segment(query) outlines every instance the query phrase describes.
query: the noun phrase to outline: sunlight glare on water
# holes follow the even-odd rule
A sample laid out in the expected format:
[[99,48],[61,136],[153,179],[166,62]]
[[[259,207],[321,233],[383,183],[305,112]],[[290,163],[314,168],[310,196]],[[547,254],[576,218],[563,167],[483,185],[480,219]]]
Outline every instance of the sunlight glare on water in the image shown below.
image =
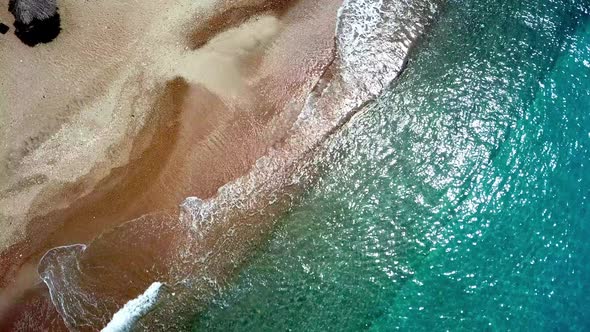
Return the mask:
[[195,313],[194,330],[291,330],[295,331],[420,330],[584,330],[590,328],[590,293],[586,286],[590,280],[590,232],[588,200],[590,193],[590,114],[590,47],[589,4],[585,1],[448,1],[438,19],[411,57],[406,71],[394,85],[341,132],[333,136],[319,161],[324,175],[280,223],[268,245],[241,274],[238,280],[204,311]]

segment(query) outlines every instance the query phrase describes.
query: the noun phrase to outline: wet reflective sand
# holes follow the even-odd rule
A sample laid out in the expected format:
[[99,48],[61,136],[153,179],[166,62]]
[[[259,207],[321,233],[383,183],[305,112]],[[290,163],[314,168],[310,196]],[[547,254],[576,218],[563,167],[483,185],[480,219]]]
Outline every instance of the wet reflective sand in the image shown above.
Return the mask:
[[[133,130],[127,128],[107,153],[110,159],[95,163],[92,171],[73,182],[59,181],[42,189],[42,194],[20,191],[35,197],[27,213],[16,213],[26,226],[22,238],[3,252],[0,257],[3,290],[0,294],[3,328],[38,325],[29,318],[34,316],[47,325],[62,326],[48,302],[46,291],[35,276],[35,264],[45,251],[56,246],[78,243],[87,243],[105,230],[148,213],[160,211],[176,214],[178,204],[187,196],[212,197],[220,186],[248,172],[254,162],[275,144],[280,143],[301,109],[306,96],[333,57],[333,34],[339,1],[332,1],[318,5],[311,1],[235,1],[216,5],[213,16],[204,20],[209,28],[182,26],[184,34],[177,38],[187,42],[176,58],[168,59],[157,66],[163,80],[154,79],[142,89],[142,75],[130,75],[125,82],[133,81],[132,88],[120,92],[132,109],[124,114],[133,122],[135,117],[142,118]],[[20,171],[34,164],[32,157],[29,163],[17,162],[6,171],[9,181]],[[46,146],[42,143],[30,150],[33,155]],[[107,87],[110,76],[102,76]],[[190,19],[204,18],[203,14],[195,15]],[[34,104],[29,111],[36,117]],[[56,196],[60,204],[51,204]],[[50,172],[60,171],[55,166]],[[100,127],[99,118],[94,125]]]

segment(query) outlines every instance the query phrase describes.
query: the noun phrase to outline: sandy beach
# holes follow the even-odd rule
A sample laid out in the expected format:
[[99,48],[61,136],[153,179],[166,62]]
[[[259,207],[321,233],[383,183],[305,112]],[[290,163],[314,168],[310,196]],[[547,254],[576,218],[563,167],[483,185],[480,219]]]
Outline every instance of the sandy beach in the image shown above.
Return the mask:
[[[0,39],[0,76],[4,77],[0,91],[0,108],[2,144],[0,149],[0,225],[5,231],[0,236],[0,319],[7,328],[22,324],[22,311],[47,307],[47,298],[35,272],[36,262],[49,248],[76,243],[87,243],[104,231],[122,223],[152,212],[177,212],[177,207],[188,195],[206,199],[215,195],[218,188],[246,173],[268,149],[282,140],[301,110],[305,98],[333,57],[335,20],[340,1],[317,4],[313,1],[253,1],[182,1],[170,7],[163,2],[81,3],[66,1],[60,4],[63,32],[53,43],[32,48],[21,44],[15,36],[8,34]],[[10,14],[1,12],[0,20],[10,22]]]

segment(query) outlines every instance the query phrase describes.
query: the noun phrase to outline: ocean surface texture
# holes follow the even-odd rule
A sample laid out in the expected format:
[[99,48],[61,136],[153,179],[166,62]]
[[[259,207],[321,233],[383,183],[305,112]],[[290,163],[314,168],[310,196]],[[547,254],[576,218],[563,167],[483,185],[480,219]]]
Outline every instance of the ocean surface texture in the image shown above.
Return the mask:
[[232,331],[381,331],[498,330],[577,331],[590,330],[590,5],[586,0],[448,0],[409,57],[406,69],[393,85],[325,143],[318,161],[321,171],[318,179],[278,223],[271,237],[249,261],[238,276],[203,310],[194,310],[193,330]]

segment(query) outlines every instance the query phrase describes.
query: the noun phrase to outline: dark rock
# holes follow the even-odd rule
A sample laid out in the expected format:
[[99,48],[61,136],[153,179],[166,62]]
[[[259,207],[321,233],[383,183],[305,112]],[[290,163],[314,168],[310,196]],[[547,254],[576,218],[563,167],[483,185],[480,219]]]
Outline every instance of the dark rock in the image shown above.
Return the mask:
[[48,43],[55,39],[59,34],[61,30],[59,13],[56,14],[46,19],[41,20],[37,19],[33,19],[30,23],[26,24],[22,23],[17,20],[14,25],[15,27],[15,35],[25,44],[32,47],[40,43]]
[[15,26],[15,35],[24,43],[29,46],[34,46],[40,43],[48,43],[57,37],[61,31],[60,24],[60,17],[58,11],[56,0],[10,0],[9,5],[9,10],[13,15],[15,19],[14,28]]
[[9,27],[6,25],[2,23],[0,23],[0,32],[1,34],[5,34],[9,31]]

